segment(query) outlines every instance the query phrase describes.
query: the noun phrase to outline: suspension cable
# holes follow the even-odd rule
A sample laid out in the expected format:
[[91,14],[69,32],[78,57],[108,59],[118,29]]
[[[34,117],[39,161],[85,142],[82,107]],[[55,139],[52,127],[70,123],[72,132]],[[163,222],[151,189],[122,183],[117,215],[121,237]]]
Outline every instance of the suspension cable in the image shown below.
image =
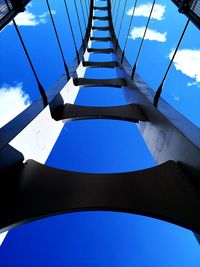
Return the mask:
[[75,37],[72,25],[71,20],[69,13],[69,11],[67,5],[66,0],[64,0],[64,3],[68,19],[70,27],[71,32],[74,45],[77,58],[79,64],[80,62],[80,60],[78,50],[76,43]]
[[117,10],[117,2],[119,4],[117,1],[121,2],[119,1],[121,0],[116,0],[115,3],[115,4],[113,12],[113,20],[114,22],[115,13]]
[[119,13],[121,1],[120,3],[120,0],[117,8],[117,11],[114,24],[114,28],[115,28],[117,20]]
[[86,13],[89,18],[89,13],[87,4],[86,0],[84,0],[85,4]]
[[79,2],[81,3],[81,7],[83,18],[86,31],[87,33],[87,28],[85,16],[83,7],[82,0]]
[[83,33],[81,25],[80,18],[77,5],[76,0],[74,0],[74,3],[77,17],[78,21],[78,23],[81,35],[82,41],[82,43],[85,50],[85,47]]
[[35,78],[41,95],[43,102],[44,106],[47,106],[48,104],[48,100],[44,89],[41,83],[40,82],[34,67],[28,52],[27,50],[24,42],[21,35],[16,23],[14,19],[13,20],[13,24],[15,28],[17,33],[22,46],[25,53],[28,61],[29,63]]
[[116,45],[116,49],[117,49],[119,42],[119,38],[121,33],[123,22],[124,17],[127,4],[127,1],[129,0],[125,0],[124,9],[123,7],[123,12],[121,20],[119,29],[117,39]]
[[174,52],[168,67],[166,72],[163,78],[161,83],[156,92],[154,99],[154,106],[157,108],[161,93],[162,93],[163,87],[168,74],[175,57],[180,45],[185,34],[185,33],[190,21],[190,19],[188,19],[182,33],[176,48]]
[[125,54],[126,49],[128,41],[128,39],[130,32],[134,16],[136,7],[137,5],[137,0],[135,0],[135,4],[134,5],[132,14],[131,19],[130,21],[128,30],[125,42],[124,47],[122,54],[121,63],[123,63],[123,61]]
[[113,13],[114,9],[116,3],[116,0],[113,0],[111,6],[111,10]]
[[50,16],[52,23],[55,35],[56,35],[56,37],[59,48],[62,58],[64,66],[67,76],[68,80],[70,79],[69,71],[65,60],[63,51],[61,45],[58,35],[58,34],[55,24],[52,13],[50,7],[48,0],[46,0],[46,2]]
[[153,11],[155,4],[155,0],[154,0],[152,4],[152,5],[149,16],[147,22],[143,36],[142,40],[140,44],[140,45],[136,58],[135,63],[132,69],[132,73],[131,78],[132,80],[133,78],[134,77],[137,65],[137,64],[140,54],[145,38],[149,24],[150,21],[152,16]]

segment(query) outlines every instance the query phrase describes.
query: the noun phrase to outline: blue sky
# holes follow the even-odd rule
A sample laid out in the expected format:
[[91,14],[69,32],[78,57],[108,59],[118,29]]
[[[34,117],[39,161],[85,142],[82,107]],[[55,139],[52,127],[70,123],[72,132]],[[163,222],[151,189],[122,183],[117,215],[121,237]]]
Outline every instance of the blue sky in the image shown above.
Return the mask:
[[[200,256],[199,245],[191,232],[180,227],[153,219],[136,215],[102,212],[87,212],[56,216],[22,226],[9,232],[0,249],[0,261],[2,267],[45,266],[125,266],[193,267],[200,266]],[[108,120],[73,121],[66,124],[46,163],[47,165],[68,170],[87,172],[116,172],[131,171],[149,167],[155,164],[141,137],[135,124],[124,122]],[[141,76],[152,88],[156,90],[169,63],[170,52],[175,48],[186,21],[185,17],[177,13],[177,8],[169,1],[160,0],[153,15],[149,29],[139,61],[137,71]],[[0,33],[1,45],[0,55],[3,66],[0,73],[0,106],[5,112],[1,114],[0,121],[2,126],[10,117],[10,109],[6,102],[11,101],[14,115],[39,97],[38,89],[20,44],[13,26],[9,25]],[[200,63],[200,51],[198,31],[194,26],[190,24],[178,54],[168,76],[162,96],[173,106],[196,124],[200,125],[198,102],[200,98],[200,73],[198,67]],[[45,1],[39,1],[33,0],[25,13],[16,19],[38,74],[43,85],[46,90],[64,73],[63,65],[52,28]],[[101,106],[127,104],[123,91],[127,89],[108,88],[82,88],[75,103],[85,105],[97,105]],[[73,60],[75,53],[67,19],[65,13],[63,1],[50,1],[66,60],[69,65]],[[147,19],[144,15],[149,12],[149,1],[140,0],[138,5],[126,51],[127,58],[133,64],[141,39],[141,31]],[[116,77],[116,69],[87,69],[85,77]],[[73,1],[67,1],[69,7],[78,48],[81,42]],[[130,18],[129,14],[134,2],[128,0],[120,41],[122,47]],[[113,56],[92,55],[90,60],[111,60]],[[97,43],[93,47],[104,47],[110,44]],[[116,33],[119,27],[121,14],[120,12],[116,25]],[[95,21],[95,25],[104,25],[104,23]],[[84,31],[83,17],[80,11],[82,25]],[[121,1],[121,11],[125,1]],[[98,11],[98,15],[105,13]],[[80,0],[78,4],[80,10]]]

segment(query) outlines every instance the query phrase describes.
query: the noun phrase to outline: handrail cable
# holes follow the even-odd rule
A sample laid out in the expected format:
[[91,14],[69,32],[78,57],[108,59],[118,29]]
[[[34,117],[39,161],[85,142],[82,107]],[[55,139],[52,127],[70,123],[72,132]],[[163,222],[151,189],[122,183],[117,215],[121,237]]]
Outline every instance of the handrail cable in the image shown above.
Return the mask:
[[122,53],[121,63],[123,63],[123,61],[124,57],[127,44],[129,35],[130,33],[131,28],[135,12],[135,11],[137,4],[137,0],[135,0],[135,2],[131,18],[129,25],[129,26],[125,42],[124,47]]
[[78,62],[79,64],[80,62],[80,60],[77,46],[74,33],[71,21],[70,14],[69,16],[69,11],[67,5],[66,0],[64,0],[64,3],[68,19],[70,27],[71,32],[74,45],[77,58]]
[[17,33],[22,46],[27,58],[33,73],[35,78],[41,95],[43,102],[44,106],[47,106],[48,104],[48,100],[44,89],[38,77],[32,62],[26,47],[24,42],[17,25],[14,19],[13,20],[13,24],[15,28]]
[[70,78],[69,71],[65,60],[63,51],[61,45],[58,34],[55,24],[52,13],[50,7],[48,0],[46,0],[47,5],[48,9],[51,19],[53,27],[56,37],[57,41],[60,51],[64,65],[65,70],[67,75],[68,81]]
[[150,20],[151,20],[152,15],[155,4],[155,2],[157,1],[153,0],[152,6],[150,12],[146,25],[142,40],[140,44],[140,45],[136,58],[135,63],[132,69],[132,73],[131,78],[132,80],[133,78],[134,77],[137,65],[137,64],[140,54],[145,38],[148,28]]
[[117,49],[119,41],[119,38],[121,33],[124,17],[127,4],[127,1],[129,0],[125,0],[124,9],[123,7],[123,12],[121,20],[119,29],[117,39],[116,45],[116,49]]
[[157,108],[161,93],[162,93],[163,87],[168,74],[175,57],[180,45],[185,34],[185,33],[190,21],[190,19],[188,19],[182,33],[176,48],[174,52],[168,67],[166,72],[163,78],[161,83],[156,92],[154,99],[154,106]]
[[77,5],[76,0],[74,0],[74,3],[77,17],[78,21],[78,23],[81,35],[82,41],[82,43],[85,50],[85,45],[84,40],[83,33],[81,25],[80,18]]

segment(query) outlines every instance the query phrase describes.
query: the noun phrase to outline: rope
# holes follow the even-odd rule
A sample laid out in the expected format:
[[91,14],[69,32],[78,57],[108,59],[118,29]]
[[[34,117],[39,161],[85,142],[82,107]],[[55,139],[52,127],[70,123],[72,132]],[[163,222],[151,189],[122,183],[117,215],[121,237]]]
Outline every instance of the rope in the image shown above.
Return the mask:
[[70,79],[69,71],[67,65],[65,61],[64,55],[61,45],[58,35],[57,31],[53,17],[50,7],[48,0],[46,0],[47,6],[48,6],[48,10],[50,15],[53,27],[56,37],[57,41],[59,47],[63,62],[64,66],[67,76],[68,80]]
[[153,11],[155,4],[155,0],[154,0],[152,4],[152,5],[149,16],[147,22],[143,36],[142,40],[140,44],[140,45],[136,59],[135,63],[133,67],[132,72],[131,79],[133,79],[134,75],[136,70],[137,64],[139,57],[143,44],[143,43],[145,39],[146,34],[149,24]]
[[161,83],[156,92],[154,99],[154,106],[157,108],[160,97],[161,94],[163,89],[164,83],[166,79],[170,69],[175,57],[180,45],[185,34],[185,33],[190,21],[190,19],[188,19],[182,33],[178,43],[171,60],[166,72]]
[[27,50],[24,42],[21,35],[16,23],[14,19],[13,18],[13,23],[17,33],[20,41],[22,45],[24,51],[29,63],[35,78],[41,95],[43,102],[44,106],[47,106],[48,104],[48,102],[46,94],[44,89],[40,82],[34,67],[32,63],[31,59]]

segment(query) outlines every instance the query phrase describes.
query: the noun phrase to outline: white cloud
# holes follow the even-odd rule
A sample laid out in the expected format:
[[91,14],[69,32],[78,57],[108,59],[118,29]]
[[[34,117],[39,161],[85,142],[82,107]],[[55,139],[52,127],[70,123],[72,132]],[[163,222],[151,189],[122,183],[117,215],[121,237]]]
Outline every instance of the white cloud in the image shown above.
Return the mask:
[[[176,69],[182,72],[182,73],[195,80],[194,82],[190,82],[189,81],[188,86],[192,86],[197,85],[199,86],[200,82],[200,50],[196,49],[181,49],[183,50],[179,50],[176,55],[174,61],[174,65]],[[171,59],[173,55],[174,51],[174,49],[169,55],[168,57]]]
[[5,233],[0,234],[0,247],[2,244],[5,239],[8,232],[3,232]]
[[[43,14],[37,15],[33,14],[30,10],[32,8],[32,4],[29,4],[24,12],[20,13],[16,16],[15,21],[18,26],[36,26],[40,24],[44,24],[47,23],[47,18],[49,15],[49,13],[47,12],[41,13]],[[52,15],[55,15],[56,13],[56,11],[51,9]],[[12,21],[11,23],[8,25],[12,25]]]
[[[161,33],[155,30],[149,29],[148,28],[145,36],[145,39],[148,40],[153,41],[166,42],[166,37],[167,33],[165,32],[166,33]],[[134,40],[138,38],[143,38],[144,33],[145,29],[145,27],[134,27],[130,34],[130,38],[132,38]]]
[[0,118],[0,127],[1,127],[11,120],[17,115],[27,108],[30,104],[30,100],[28,95],[23,92],[21,83],[20,83],[15,87],[14,87],[7,85],[3,85],[0,89],[0,111],[1,109]]
[[[134,15],[137,16],[149,17],[150,12],[152,7],[152,3],[145,3],[147,4],[142,4],[137,7],[136,7]],[[164,14],[167,6],[159,4],[155,4],[152,14],[151,18],[158,20],[163,20],[164,18]],[[132,16],[134,6],[129,11],[128,9],[127,15]]]
[[189,87],[194,86],[198,86],[196,87],[200,88],[200,83],[196,82],[188,82],[187,85]]
[[181,100],[180,99],[180,97],[178,96],[174,96],[174,100],[177,101]]

